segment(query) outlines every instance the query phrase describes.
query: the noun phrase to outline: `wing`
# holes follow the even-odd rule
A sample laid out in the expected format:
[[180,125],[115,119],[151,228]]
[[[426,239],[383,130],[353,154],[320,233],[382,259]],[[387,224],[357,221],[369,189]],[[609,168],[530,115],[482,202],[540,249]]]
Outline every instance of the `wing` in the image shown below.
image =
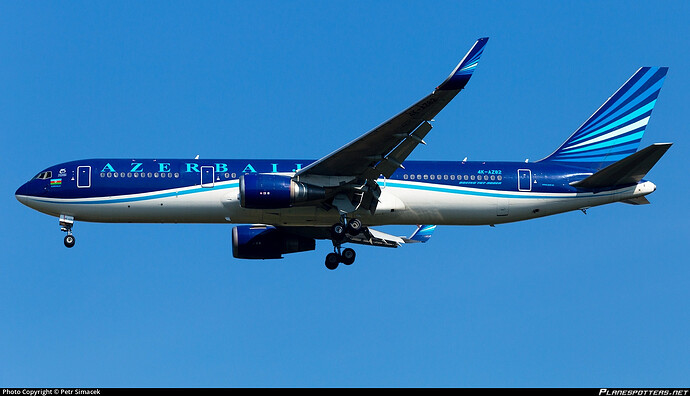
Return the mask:
[[430,121],[465,87],[477,65],[479,59],[489,38],[480,38],[444,82],[430,94],[392,118],[355,140],[297,172],[296,177],[301,178],[314,175],[323,176],[350,176],[376,180],[380,175],[391,176],[418,144],[423,143],[423,138],[431,129]]
[[[355,236],[347,235],[343,243],[351,243],[381,247],[390,247],[395,248],[408,243],[424,243],[428,241],[436,226],[434,225],[420,225],[410,237],[396,236],[379,231],[369,227],[365,227],[360,234]],[[331,239],[330,227],[276,226],[278,228],[288,233],[304,237],[318,239]]]

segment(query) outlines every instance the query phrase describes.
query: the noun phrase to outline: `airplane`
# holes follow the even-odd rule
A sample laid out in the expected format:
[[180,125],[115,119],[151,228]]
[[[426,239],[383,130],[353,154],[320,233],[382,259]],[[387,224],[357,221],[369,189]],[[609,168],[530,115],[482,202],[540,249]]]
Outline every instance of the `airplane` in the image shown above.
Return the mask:
[[[24,205],[59,219],[61,230],[65,232],[64,245],[71,248],[76,243],[72,230],[75,221],[125,223],[240,223],[232,229],[233,257],[243,259],[279,259],[285,254],[315,250],[315,240],[331,240],[334,250],[324,258],[328,270],[355,262],[356,252],[342,246],[347,243],[396,248],[405,244],[427,242],[438,225],[493,225],[537,218],[617,202],[637,205],[650,203],[645,196],[656,190],[654,183],[643,179],[673,143],[657,143],[637,151],[668,70],[668,67],[641,67],[554,152],[537,162],[497,162],[460,160],[414,161],[407,158],[431,130],[434,117],[465,87],[475,70],[489,38],[478,39],[449,76],[428,95],[362,136],[317,160],[251,159],[85,159],[49,166],[16,190],[15,197]],[[410,237],[389,235],[372,227],[387,225],[418,225]]]

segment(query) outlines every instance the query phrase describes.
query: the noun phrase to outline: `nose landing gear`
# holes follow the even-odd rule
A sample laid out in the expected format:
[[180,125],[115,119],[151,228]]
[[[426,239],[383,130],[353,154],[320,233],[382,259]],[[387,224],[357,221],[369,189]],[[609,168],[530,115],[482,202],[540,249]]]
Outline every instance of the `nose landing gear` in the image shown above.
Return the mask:
[[74,221],[74,217],[65,215],[60,215],[59,225],[61,226],[61,231],[66,232],[67,234],[64,239],[64,245],[68,248],[72,248],[75,244],[75,238],[72,233],[72,229]]

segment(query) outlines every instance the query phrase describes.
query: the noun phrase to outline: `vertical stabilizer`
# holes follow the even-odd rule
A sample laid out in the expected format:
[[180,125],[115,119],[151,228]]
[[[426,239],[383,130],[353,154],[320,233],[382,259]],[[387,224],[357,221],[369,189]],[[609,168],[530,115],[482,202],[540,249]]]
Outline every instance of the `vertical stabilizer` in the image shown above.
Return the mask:
[[649,120],[667,72],[668,67],[642,67],[620,88],[581,126],[552,154],[540,161],[549,161],[562,162],[599,169],[607,165],[620,160],[637,151]]

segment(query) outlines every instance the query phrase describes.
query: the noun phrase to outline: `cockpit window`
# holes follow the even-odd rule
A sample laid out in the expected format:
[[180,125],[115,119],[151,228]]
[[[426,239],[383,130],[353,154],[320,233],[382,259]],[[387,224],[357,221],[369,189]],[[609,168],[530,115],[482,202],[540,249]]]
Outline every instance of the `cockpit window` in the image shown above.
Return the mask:
[[35,178],[36,179],[50,179],[52,176],[52,171],[46,171],[38,174]]

